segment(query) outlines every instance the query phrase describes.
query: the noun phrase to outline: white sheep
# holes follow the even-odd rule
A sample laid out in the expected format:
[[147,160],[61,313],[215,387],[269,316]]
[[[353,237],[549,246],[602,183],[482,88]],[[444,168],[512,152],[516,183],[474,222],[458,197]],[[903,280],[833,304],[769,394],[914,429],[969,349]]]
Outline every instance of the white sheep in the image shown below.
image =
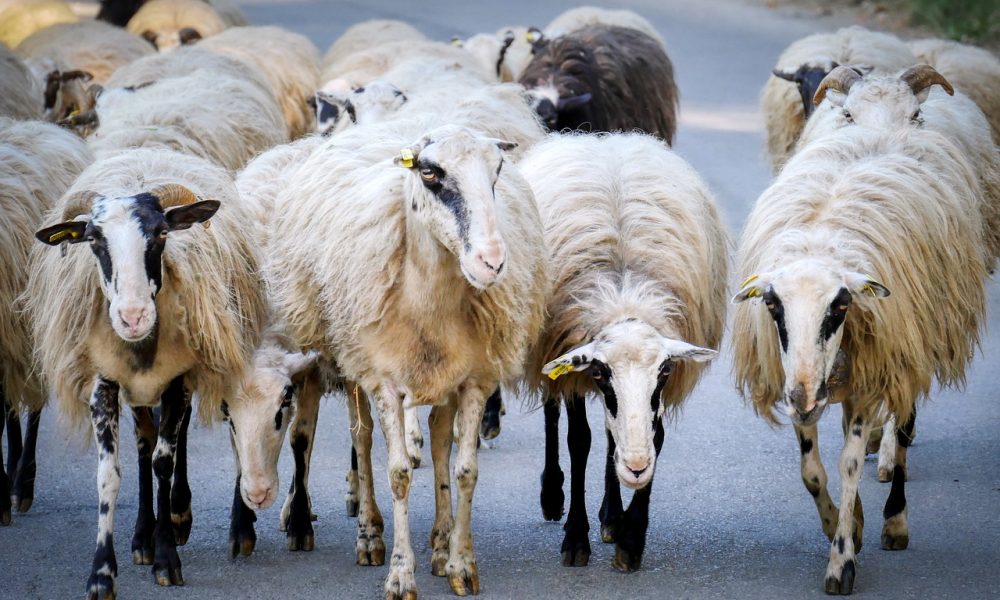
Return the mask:
[[199,47],[243,61],[257,68],[268,82],[275,97],[280,103],[288,129],[289,139],[296,139],[313,130],[314,123],[313,110],[308,102],[319,84],[319,57],[317,48],[305,37],[278,27],[233,27],[205,40]]
[[851,26],[832,33],[814,34],[793,42],[779,57],[761,93],[760,107],[764,117],[767,134],[767,148],[773,171],[777,172],[792,153],[799,136],[813,110],[812,99],[820,81],[834,68],[840,65],[856,65],[881,73],[897,72],[914,64],[916,59],[904,43],[890,34],[870,31],[859,26]]
[[376,79],[383,79],[399,85],[396,81],[387,78],[385,74],[403,63],[421,61],[428,63],[433,61],[433,68],[424,67],[423,76],[433,75],[438,70],[467,70],[485,82],[497,80],[492,71],[485,69],[473,55],[458,47],[446,43],[418,40],[403,40],[386,42],[349,54],[329,63],[324,63],[320,79],[325,84],[334,80],[344,80],[349,87],[362,86]]
[[315,113],[316,132],[324,136],[332,135],[353,126],[373,123],[384,120],[392,113],[396,112],[408,99],[401,89],[388,81],[376,80],[361,86],[344,90],[321,90],[316,92],[312,101]]
[[[205,160],[167,150],[140,148],[98,160],[85,170],[45,219],[50,224],[35,235],[48,246],[85,244],[91,249],[66,247],[62,251],[37,244],[32,251],[26,305],[36,344],[35,355],[43,375],[58,400],[60,410],[73,424],[92,423],[98,447],[98,492],[100,503],[97,546],[88,586],[89,598],[114,598],[117,569],[112,540],[115,503],[120,484],[118,452],[119,400],[136,412],[141,471],[151,467],[160,484],[155,526],[142,515],[152,515],[152,505],[141,506],[133,543],[133,562],[153,565],[153,575],[160,585],[184,584],[176,544],[184,542],[190,529],[190,490],[178,501],[184,438],[192,392],[199,396],[199,412],[206,421],[220,416],[222,400],[231,396],[259,341],[266,308],[256,260],[244,230],[250,217],[242,212],[230,174]],[[158,441],[150,458],[152,430],[137,423],[152,405],[161,407]],[[152,499],[151,483],[139,496]],[[195,226],[212,218],[212,227]]]
[[[411,467],[404,443],[403,397],[412,405],[432,404],[431,429],[435,473],[438,514],[432,536],[432,571],[447,576],[455,593],[478,593],[479,583],[470,532],[472,494],[477,480],[476,447],[484,401],[500,382],[511,382],[520,374],[525,347],[531,343],[541,323],[546,276],[541,227],[530,190],[502,151],[510,145],[452,124],[413,134],[426,124],[416,119],[355,128],[312,153],[277,200],[278,214],[265,271],[278,313],[299,350],[315,350],[335,363],[345,378],[358,383],[375,401],[389,450],[388,475],[393,494],[394,557],[385,588],[387,597],[400,598],[416,593],[407,511]],[[460,431],[456,473],[459,501],[453,529],[448,478],[451,431],[456,409]]]
[[[542,478],[543,515],[557,521],[562,515],[562,475],[558,463],[558,403],[566,403],[572,471],[572,495],[561,552],[564,566],[587,565],[590,554],[583,474],[591,444],[585,404],[589,396],[603,394],[609,446],[605,504],[601,512],[602,538],[617,545],[612,567],[627,572],[638,569],[642,557],[655,462],[663,440],[663,416],[678,410],[704,370],[701,363],[715,356],[723,331],[726,305],[727,239],[712,196],[698,174],[659,139],[638,133],[552,136],[532,149],[519,164],[536,197],[545,227],[553,288],[547,304],[548,319],[528,366],[530,387],[545,400],[546,463]],[[618,481],[636,491],[628,510],[623,510]]]
[[[777,410],[789,415],[800,442],[802,482],[813,497],[831,547],[824,585],[827,594],[851,594],[856,576],[855,554],[861,548],[863,516],[858,489],[869,428],[886,414],[895,416],[906,434],[916,401],[929,394],[933,379],[941,385],[961,385],[986,314],[984,282],[987,275],[978,177],[959,146],[933,130],[916,127],[887,132],[865,127],[843,128],[798,150],[754,206],[741,238],[737,273],[746,278],[733,301],[740,303],[734,319],[734,370],[737,387],[762,417],[775,423]],[[817,422],[828,404],[842,402],[845,445],[840,458],[841,502],[839,511],[830,497],[818,447]],[[884,515],[881,543],[884,550],[904,549],[908,543],[903,470],[897,465]],[[908,437],[901,435],[898,463],[904,463]]]
[[73,23],[80,20],[68,3],[61,0],[19,0],[7,6],[0,7],[0,45],[5,45],[11,48],[15,47],[35,32],[60,23]]
[[328,67],[357,52],[362,52],[386,43],[395,42],[417,42],[430,41],[427,37],[414,27],[402,21],[374,19],[355,24],[350,27],[330,45],[322,60],[322,67],[325,72]]
[[12,51],[0,43],[0,81],[3,87],[0,97],[0,117],[6,117],[25,120],[30,119],[40,119],[43,114],[43,92],[29,69]]
[[484,70],[495,74],[500,82],[516,82],[531,59],[533,44],[542,37],[541,31],[535,27],[513,26],[499,29],[495,34],[480,33],[463,40],[455,38],[452,43],[462,48],[476,57]]
[[[10,483],[4,470],[0,465],[0,525],[9,525],[11,517],[11,501],[16,512],[26,512],[32,504],[35,474],[35,450],[40,412],[46,402],[45,390],[32,365],[32,343],[29,323],[19,311],[17,298],[23,293],[28,277],[28,258],[35,230],[41,225],[43,214],[50,209],[93,158],[86,146],[76,135],[49,124],[31,121],[20,122],[0,117],[0,253],[4,273],[0,278],[0,393],[3,397],[0,403],[0,431],[12,411],[15,424],[18,415],[28,413],[28,428],[20,457],[9,457],[17,466]],[[19,429],[8,431],[8,439],[21,438]]]
[[657,40],[666,52],[666,45],[656,28],[645,18],[630,10],[613,10],[590,6],[581,6],[567,10],[556,17],[545,28],[543,34],[546,38],[556,38],[579,30],[589,26],[599,25],[623,27],[638,30]]
[[149,0],[143,4],[127,23],[126,28],[129,32],[142,37],[152,44],[161,52],[166,52],[181,46],[189,45],[219,33],[229,27],[243,26],[248,25],[246,18],[235,4],[226,0]]
[[947,40],[933,39],[923,39],[908,42],[908,46],[920,62],[930,64],[958,89],[975,101],[990,123],[994,142],[1000,145],[1000,60],[988,50]]

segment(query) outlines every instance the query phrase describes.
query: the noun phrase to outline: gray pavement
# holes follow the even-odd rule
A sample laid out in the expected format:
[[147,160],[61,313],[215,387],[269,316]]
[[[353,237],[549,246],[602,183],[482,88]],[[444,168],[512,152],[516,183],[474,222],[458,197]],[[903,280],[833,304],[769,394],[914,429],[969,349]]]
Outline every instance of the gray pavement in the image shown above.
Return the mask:
[[[543,521],[538,505],[542,444],[542,413],[511,404],[494,448],[481,451],[474,528],[483,598],[820,598],[828,546],[798,472],[798,449],[790,428],[770,429],[739,400],[730,383],[730,359],[725,355],[715,363],[667,433],[654,484],[648,545],[641,572],[623,576],[609,567],[614,548],[600,543],[598,524],[604,445],[600,404],[589,408],[594,441],[588,472],[593,558],[586,569],[560,566],[561,525]],[[920,413],[917,440],[910,453],[909,512],[912,544],[905,553],[879,550],[881,511],[889,486],[876,482],[873,462],[867,463],[861,490],[868,522],[855,590],[859,598],[1000,598],[1000,413],[999,336],[1000,284],[989,283],[991,319],[964,391],[938,391]],[[344,515],[344,476],[349,460],[346,411],[336,400],[324,405],[311,476],[317,549],[310,553],[287,553],[283,534],[277,530],[278,505],[259,513],[257,550],[252,558],[230,561],[227,552],[228,517],[234,472],[225,427],[194,429],[190,441],[194,528],[187,546],[180,549],[186,583],[183,588],[156,588],[148,568],[131,565],[128,552],[136,506],[137,477],[130,424],[123,425],[123,479],[116,526],[121,599],[379,598],[387,568],[354,566],[354,521]],[[754,201],[769,182],[756,97],[775,57],[788,42],[808,33],[841,25],[830,20],[790,18],[732,1],[715,4],[642,0],[627,4],[649,18],[665,36],[678,75],[682,118],[676,149],[704,175],[722,205],[734,238]],[[15,514],[12,527],[0,529],[0,599],[45,599],[82,598],[93,550],[97,509],[94,450],[59,429],[53,414],[43,416],[36,500],[30,514]],[[517,23],[544,25],[569,2],[464,2],[460,1],[284,2],[250,0],[243,3],[253,24],[277,23],[306,34],[323,50],[350,23],[372,17],[403,18],[440,40]],[[422,598],[451,598],[447,581],[430,576],[428,538],[433,518],[433,476],[427,465],[417,471],[411,494],[411,520]],[[821,445],[836,499],[839,407],[823,417]],[[384,476],[385,446],[377,434],[375,458],[377,496],[387,520],[386,541],[391,544],[391,499]],[[283,486],[292,470],[288,452],[282,458]],[[569,472],[566,451],[562,447],[563,470]]]

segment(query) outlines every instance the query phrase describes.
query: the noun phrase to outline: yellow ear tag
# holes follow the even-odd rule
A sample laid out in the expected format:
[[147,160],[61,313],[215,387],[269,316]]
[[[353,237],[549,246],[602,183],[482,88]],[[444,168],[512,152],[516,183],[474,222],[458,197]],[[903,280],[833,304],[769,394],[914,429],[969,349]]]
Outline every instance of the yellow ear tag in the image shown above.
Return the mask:
[[453,36],[450,43],[454,46],[457,47],[462,47],[463,43],[461,39],[457,36]]
[[67,237],[75,238],[79,235],[73,230],[69,229],[65,229],[50,235],[49,240],[50,243],[54,243],[62,240]]
[[548,375],[549,379],[555,380],[559,377],[573,370],[572,365],[568,364],[560,364],[553,368]]
[[[870,294],[873,298],[877,296],[876,292],[872,285],[867,283],[862,286],[862,292]],[[871,276],[866,274],[866,278],[872,282],[877,284],[882,285],[881,283],[877,281]]]
[[749,277],[743,281],[740,285],[741,289],[750,283],[758,278],[758,274],[754,274]]
[[539,36],[539,32],[532,30],[528,30],[525,34],[525,38],[527,42],[533,44],[538,40]]
[[412,150],[409,148],[403,148],[400,155],[401,157],[401,165],[406,168],[413,168],[414,164],[414,156]]

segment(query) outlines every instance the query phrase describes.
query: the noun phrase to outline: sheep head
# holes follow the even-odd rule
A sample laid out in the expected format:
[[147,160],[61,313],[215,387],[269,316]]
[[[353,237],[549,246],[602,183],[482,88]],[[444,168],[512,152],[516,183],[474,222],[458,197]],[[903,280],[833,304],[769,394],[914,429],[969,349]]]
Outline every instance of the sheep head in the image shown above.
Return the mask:
[[532,51],[534,55],[520,79],[520,83],[527,89],[530,104],[548,129],[555,131],[567,128],[576,129],[590,123],[588,107],[600,89],[593,50],[582,40],[571,35],[551,40],[543,38],[535,43]]
[[615,443],[615,468],[622,485],[638,490],[649,484],[653,476],[658,445],[662,443],[663,390],[677,363],[683,361],[704,362],[715,357],[718,352],[661,335],[654,327],[639,319],[629,318],[604,327],[590,342],[572,350],[545,365],[542,372],[553,379],[571,372],[587,374],[604,397],[607,426]]
[[838,63],[831,62],[825,64],[817,65],[811,64],[801,65],[796,70],[780,69],[773,69],[772,74],[776,77],[795,84],[802,98],[804,119],[808,119],[815,110],[814,98],[821,83],[833,69],[838,68]]
[[317,91],[310,102],[316,113],[316,131],[322,135],[327,136],[344,130],[354,125],[372,123],[385,119],[387,115],[399,110],[408,100],[405,94],[393,84],[377,79],[362,87],[344,90],[338,88]]
[[843,269],[832,260],[805,258],[793,262],[774,271],[749,277],[733,299],[734,304],[753,299],[760,299],[775,326],[785,379],[784,390],[785,410],[794,423],[815,424],[829,402],[830,394],[828,383],[834,370],[844,333],[849,310],[865,310],[871,308],[871,303],[889,296],[889,290],[870,276]]

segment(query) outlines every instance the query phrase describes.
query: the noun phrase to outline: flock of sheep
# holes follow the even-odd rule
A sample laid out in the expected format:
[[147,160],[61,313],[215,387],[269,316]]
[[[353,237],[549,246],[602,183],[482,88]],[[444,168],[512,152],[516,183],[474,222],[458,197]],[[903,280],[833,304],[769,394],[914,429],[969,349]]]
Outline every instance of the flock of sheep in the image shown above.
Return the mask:
[[[291,550],[313,549],[308,473],[320,398],[332,391],[347,401],[353,446],[346,509],[358,517],[357,564],[382,566],[387,558],[371,460],[373,404],[387,444],[394,530],[385,597],[415,598],[407,497],[423,441],[414,406],[427,405],[435,487],[431,567],[460,596],[481,589],[470,527],[480,436],[497,435],[502,389],[528,395],[544,407],[546,452],[540,500],[545,519],[562,519],[564,499],[557,435],[561,406],[568,418],[571,492],[562,551],[563,565],[585,566],[591,554],[582,477],[591,445],[585,398],[603,399],[609,446],[600,537],[616,546],[613,567],[626,572],[640,568],[664,418],[681,405],[720,346],[732,291],[735,385],[765,420],[790,420],[800,441],[802,475],[832,546],[823,588],[830,594],[852,593],[864,521],[857,489],[870,432],[883,428],[879,478],[892,482],[880,541],[886,550],[907,548],[906,451],[914,432],[915,406],[932,385],[961,384],[985,318],[985,287],[1000,252],[1000,62],[987,51],[933,39],[910,43],[855,27],[798,40],[779,58],[761,96],[776,179],[757,201],[740,237],[730,282],[728,238],[711,193],[697,173],[671,150],[680,98],[662,38],[637,14],[584,7],[566,12],[545,28],[513,27],[443,44],[398,21],[372,21],[351,26],[322,59],[307,38],[276,27],[251,27],[229,2],[193,0],[104,1],[97,20],[81,20],[61,1],[0,2],[0,390],[8,429],[9,472],[0,471],[0,524],[32,505],[39,415],[50,396],[67,422],[93,428],[98,454],[99,533],[86,597],[115,598],[117,565],[112,533],[119,482],[120,407],[134,413],[140,469],[140,508],[131,545],[133,563],[150,565],[159,585],[184,584],[178,549],[192,529],[185,449],[194,396],[200,420],[228,422],[238,465],[229,542],[232,555],[253,553],[255,510],[271,506],[278,494],[277,458],[288,428],[296,471],[280,517]],[[843,404],[840,507],[830,497],[818,449],[817,422],[829,403]],[[622,505],[620,485],[636,490],[629,507]]]

